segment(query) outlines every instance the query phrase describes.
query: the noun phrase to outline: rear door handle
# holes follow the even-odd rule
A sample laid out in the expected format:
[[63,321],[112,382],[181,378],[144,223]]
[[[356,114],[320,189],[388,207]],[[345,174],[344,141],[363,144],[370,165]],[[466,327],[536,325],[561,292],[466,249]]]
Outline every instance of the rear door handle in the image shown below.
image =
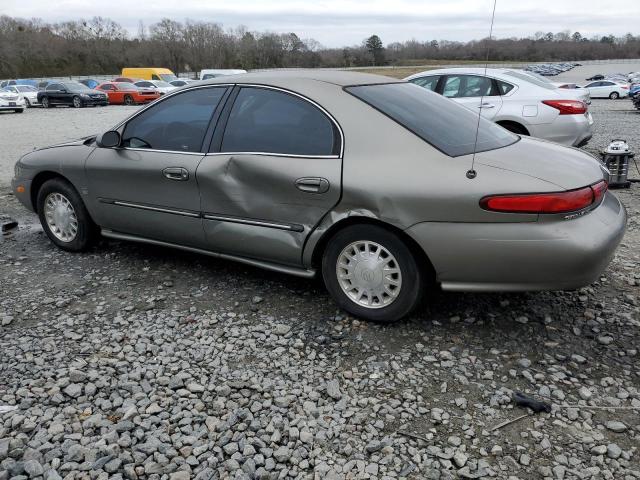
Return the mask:
[[189,172],[185,168],[179,167],[168,167],[162,170],[163,175],[168,179],[178,181],[187,181],[189,178]]
[[328,180],[324,178],[320,177],[303,177],[296,180],[295,183],[296,187],[301,191],[308,193],[325,193],[330,189],[330,184]]

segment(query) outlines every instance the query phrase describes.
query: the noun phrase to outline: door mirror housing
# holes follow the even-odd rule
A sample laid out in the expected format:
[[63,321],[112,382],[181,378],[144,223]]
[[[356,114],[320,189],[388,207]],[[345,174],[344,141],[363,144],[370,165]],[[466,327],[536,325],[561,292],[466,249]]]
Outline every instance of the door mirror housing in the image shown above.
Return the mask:
[[118,147],[121,142],[121,137],[119,132],[115,131],[108,131],[96,137],[96,145],[101,148],[111,148]]

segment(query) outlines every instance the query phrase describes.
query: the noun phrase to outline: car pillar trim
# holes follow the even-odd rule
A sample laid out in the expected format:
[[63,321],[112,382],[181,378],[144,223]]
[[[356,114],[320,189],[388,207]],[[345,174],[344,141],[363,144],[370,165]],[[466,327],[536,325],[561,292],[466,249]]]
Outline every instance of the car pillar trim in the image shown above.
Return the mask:
[[223,222],[236,223],[278,229],[296,232],[304,232],[304,226],[297,224],[289,224],[274,222],[250,219],[239,217],[228,217],[230,216],[211,214],[205,213],[203,216],[206,220],[223,221]]
[[171,243],[128,234],[125,234],[105,229],[101,231],[102,236],[113,239],[138,242],[178,249],[222,259],[233,261],[277,272],[291,275],[303,278],[314,278],[316,275],[316,270],[312,269],[308,269],[298,268],[250,258],[232,255]]

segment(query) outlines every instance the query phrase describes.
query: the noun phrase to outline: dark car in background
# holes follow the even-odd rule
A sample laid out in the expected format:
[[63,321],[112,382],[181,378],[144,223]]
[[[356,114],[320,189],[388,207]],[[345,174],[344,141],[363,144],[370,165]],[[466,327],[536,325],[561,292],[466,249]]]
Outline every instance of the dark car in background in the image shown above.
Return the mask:
[[108,104],[108,96],[104,93],[90,88],[78,82],[54,82],[48,84],[44,90],[38,92],[38,102],[45,108],[60,105],[66,105],[78,108],[91,105],[97,105],[104,106]]

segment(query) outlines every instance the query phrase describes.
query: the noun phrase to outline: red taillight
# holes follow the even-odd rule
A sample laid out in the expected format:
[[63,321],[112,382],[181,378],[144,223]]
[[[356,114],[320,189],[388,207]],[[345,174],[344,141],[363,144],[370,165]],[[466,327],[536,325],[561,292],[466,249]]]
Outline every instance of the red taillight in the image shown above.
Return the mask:
[[584,102],[576,100],[546,100],[542,102],[542,103],[558,110],[560,115],[564,115],[583,114],[587,112],[588,107]]
[[624,85],[620,87],[623,89],[628,90],[629,88],[629,86]]
[[480,201],[480,206],[486,210],[507,213],[523,213],[542,214],[565,213],[578,211],[597,203],[601,201],[607,189],[607,184],[604,180],[591,186],[564,192],[533,194],[498,195],[485,197]]

